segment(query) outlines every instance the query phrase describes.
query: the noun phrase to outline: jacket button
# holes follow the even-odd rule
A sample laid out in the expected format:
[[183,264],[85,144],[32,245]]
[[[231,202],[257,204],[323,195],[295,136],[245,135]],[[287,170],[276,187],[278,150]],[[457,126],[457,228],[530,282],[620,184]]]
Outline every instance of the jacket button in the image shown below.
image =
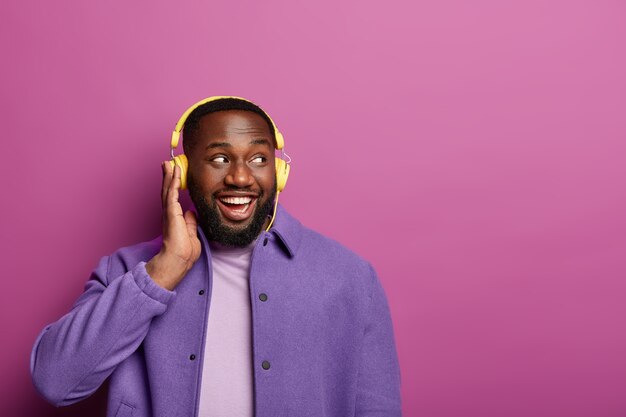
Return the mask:
[[196,355],[195,354],[191,354],[189,357],[189,359],[193,361],[194,360],[196,359]]
[[200,295],[202,295],[206,292],[204,290],[200,290],[198,293]]
[[266,370],[270,369],[270,362],[268,361],[263,361],[262,363],[262,367],[265,371]]
[[259,299],[263,302],[267,301],[268,297],[265,293],[262,293],[259,295]]

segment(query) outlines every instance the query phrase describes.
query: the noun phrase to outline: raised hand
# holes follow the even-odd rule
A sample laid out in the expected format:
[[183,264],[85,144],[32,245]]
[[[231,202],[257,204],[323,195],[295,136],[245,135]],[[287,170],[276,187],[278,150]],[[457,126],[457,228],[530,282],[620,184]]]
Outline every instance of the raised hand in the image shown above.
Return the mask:
[[162,198],[163,214],[162,218],[163,230],[163,244],[160,252],[151,259],[146,265],[146,270],[157,284],[169,290],[173,290],[200,256],[201,250],[200,242],[197,236],[197,221],[194,213],[190,211],[183,213],[182,207],[179,202],[179,192],[181,181],[181,168],[175,165],[174,170],[167,161],[162,164],[163,171]]

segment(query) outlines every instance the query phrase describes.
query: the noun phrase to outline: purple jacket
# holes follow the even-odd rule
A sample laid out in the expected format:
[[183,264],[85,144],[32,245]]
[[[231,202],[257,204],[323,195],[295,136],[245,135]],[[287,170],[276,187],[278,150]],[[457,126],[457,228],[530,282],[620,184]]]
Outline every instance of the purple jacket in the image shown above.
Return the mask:
[[[262,232],[251,257],[250,296],[252,312],[255,416],[400,416],[399,370],[390,315],[384,292],[371,265],[339,244],[305,227],[280,207],[271,232]],[[58,406],[74,403],[92,394],[110,376],[107,417],[190,417],[197,416],[207,318],[211,299],[211,264],[209,247],[200,228],[202,255],[173,293],[160,287],[146,273],[145,263],[161,249],[161,238],[122,249],[102,259],[70,312],[44,329],[35,342],[31,357],[31,373],[36,388],[49,401]]]

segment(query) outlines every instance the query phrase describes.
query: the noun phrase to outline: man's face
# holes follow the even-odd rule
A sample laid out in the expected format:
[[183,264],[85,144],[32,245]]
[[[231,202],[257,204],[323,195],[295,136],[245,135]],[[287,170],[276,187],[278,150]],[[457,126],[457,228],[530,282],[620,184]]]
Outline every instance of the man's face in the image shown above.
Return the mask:
[[200,118],[198,129],[195,133],[195,145],[188,156],[189,162],[188,182],[190,195],[198,213],[198,221],[208,239],[230,246],[245,247],[255,240],[262,228],[267,226],[275,198],[276,184],[273,137],[266,121],[259,115],[250,111],[230,110],[211,113]]

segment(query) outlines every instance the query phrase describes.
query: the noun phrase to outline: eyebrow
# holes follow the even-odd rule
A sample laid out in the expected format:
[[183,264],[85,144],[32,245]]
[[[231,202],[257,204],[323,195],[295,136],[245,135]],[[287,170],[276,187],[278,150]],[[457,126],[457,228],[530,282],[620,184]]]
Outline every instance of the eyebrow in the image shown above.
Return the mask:
[[[225,148],[232,147],[232,144],[228,142],[215,142],[208,145],[207,145],[206,149],[223,148],[221,147]],[[265,145],[270,146],[270,144],[269,140],[265,139],[255,139],[249,142],[250,145]]]
[[251,145],[265,145],[270,146],[270,142],[266,139],[262,138],[258,139],[255,139],[250,142]]
[[211,144],[207,145],[206,149],[211,149],[223,147],[229,147],[233,146],[229,143],[227,142],[215,142],[213,143],[209,143]]

